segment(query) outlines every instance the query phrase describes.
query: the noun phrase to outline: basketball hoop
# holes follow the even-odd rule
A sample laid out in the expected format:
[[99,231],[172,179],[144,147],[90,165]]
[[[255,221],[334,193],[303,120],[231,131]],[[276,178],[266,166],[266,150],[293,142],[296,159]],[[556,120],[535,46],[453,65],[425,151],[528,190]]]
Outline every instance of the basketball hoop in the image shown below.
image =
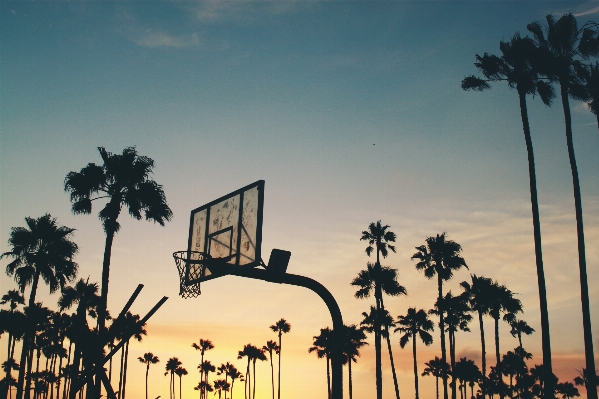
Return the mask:
[[[206,274],[206,260],[211,259],[210,255],[201,252],[193,251],[178,251],[173,253],[173,254],[180,278],[180,291],[179,295],[185,299],[198,297],[201,293],[199,279]],[[188,283],[193,280],[193,283]]]

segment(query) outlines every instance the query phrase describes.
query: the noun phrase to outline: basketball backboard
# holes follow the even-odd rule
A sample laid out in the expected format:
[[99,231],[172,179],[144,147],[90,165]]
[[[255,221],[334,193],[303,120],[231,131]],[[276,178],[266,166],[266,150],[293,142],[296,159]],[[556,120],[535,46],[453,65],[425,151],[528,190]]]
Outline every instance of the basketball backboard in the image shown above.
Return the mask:
[[[264,181],[260,180],[191,211],[187,256],[188,261],[185,269],[185,283],[189,285],[225,275],[230,267],[254,267],[261,264],[262,219],[263,215]],[[211,259],[207,262],[195,263],[202,256],[196,253],[206,253]]]

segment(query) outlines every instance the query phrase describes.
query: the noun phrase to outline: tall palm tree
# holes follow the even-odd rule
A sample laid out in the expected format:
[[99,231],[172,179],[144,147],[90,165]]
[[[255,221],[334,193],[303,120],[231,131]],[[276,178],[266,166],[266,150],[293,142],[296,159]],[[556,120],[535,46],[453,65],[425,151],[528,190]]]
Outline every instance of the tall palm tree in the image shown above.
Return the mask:
[[[127,334],[133,334],[132,337],[138,341],[142,341],[142,336],[147,334],[145,327],[146,324],[140,324],[140,316],[132,314],[131,312],[127,312],[122,319],[117,319],[111,327],[116,327],[118,336],[121,340]],[[121,368],[122,383],[119,390],[121,393],[119,399],[125,399],[128,365],[128,357],[130,340],[128,340],[123,347],[124,353],[124,361],[122,369]]]
[[211,384],[203,380],[201,380],[195,388],[194,386],[194,390],[196,390],[200,391],[200,395],[202,395],[202,393],[211,392],[214,390],[214,389]]
[[[21,318],[22,313],[17,311],[18,304],[23,305],[25,304],[25,297],[17,290],[13,289],[4,294],[0,300],[0,304],[9,304],[10,310],[8,311],[2,310],[3,320],[0,324],[1,325],[0,329],[6,331],[8,334],[7,362],[16,364],[13,358],[13,350],[18,334],[18,323],[17,318]],[[12,378],[11,373],[13,368],[9,367],[5,367],[6,377],[3,393],[3,397],[7,397],[10,386],[9,382]]]
[[352,369],[352,362],[357,362],[356,358],[360,356],[359,349],[363,346],[369,344],[365,341],[366,337],[363,328],[359,328],[353,324],[348,326],[344,325],[343,342],[343,349],[344,361],[348,363],[349,386],[349,399],[353,398]]
[[143,355],[143,357],[138,357],[138,360],[142,363],[146,365],[145,383],[146,393],[146,399],[148,399],[148,381],[149,369],[151,364],[156,364],[159,362],[159,358],[152,353],[148,352]]
[[[10,257],[14,259],[6,267],[7,274],[14,277],[21,291],[24,292],[26,286],[31,285],[28,306],[33,308],[40,276],[49,286],[51,294],[75,278],[79,266],[72,260],[78,251],[78,247],[71,239],[74,229],[58,225],[55,219],[49,213],[36,219],[26,216],[25,220],[27,227],[12,227],[8,243],[12,249],[0,255],[0,259]],[[23,341],[20,364],[24,366],[28,351],[33,342],[31,334],[26,334]],[[23,393],[23,385],[25,378],[23,366],[18,375],[17,398],[29,397],[29,391]]]
[[[449,341],[450,361],[452,372],[456,363],[456,346],[455,335],[458,330],[466,331],[470,331],[468,325],[472,318],[469,313],[471,309],[468,304],[468,298],[463,294],[457,296],[453,296],[450,290],[443,298],[441,304],[437,300],[434,307],[428,313],[438,315],[442,308],[444,313],[444,320],[447,326],[446,329],[448,333]],[[455,376],[452,373],[452,380],[450,384],[452,392],[452,399],[456,398]]]
[[[238,351],[238,359],[242,359],[243,357],[247,357],[247,365],[245,377],[244,382],[245,382],[244,387],[244,391],[245,399],[248,399],[249,393],[251,389],[250,366],[252,354],[252,344],[245,344],[242,351]],[[250,386],[248,390],[248,385]]]
[[[374,276],[380,278],[382,276],[379,270],[381,268],[380,259],[381,254],[385,259],[388,255],[388,250],[396,252],[395,247],[389,243],[395,242],[396,237],[395,233],[389,230],[390,225],[382,225],[381,220],[369,223],[368,230],[363,231],[360,240],[367,241],[369,245],[364,250],[369,257],[376,249],[376,262],[374,266],[375,271]],[[382,372],[381,337],[378,332],[380,328],[375,328],[375,347],[376,377],[377,399],[382,399]],[[374,283],[375,303],[378,314],[383,305],[382,291],[381,282],[375,279]],[[396,387],[396,397],[399,399],[398,389]]]
[[252,363],[253,371],[252,369],[253,378],[253,382],[252,399],[255,399],[256,387],[256,364],[257,360],[266,361],[267,359],[264,353],[264,350],[255,346],[251,345],[251,355]]
[[188,373],[186,369],[180,366],[175,369],[175,373],[178,377],[179,375],[180,383],[180,395],[179,399],[182,399],[182,376],[187,375]]
[[[204,382],[208,383],[208,377],[210,372],[215,372],[216,370],[215,366],[210,362],[210,361],[206,360],[199,365],[198,364],[198,368],[199,370],[201,375],[203,375]],[[206,397],[206,392],[203,393],[204,397]]]
[[404,334],[400,339],[400,344],[401,348],[404,348],[411,338],[413,345],[413,362],[415,382],[415,398],[419,399],[418,375],[417,364],[416,345],[417,335],[426,346],[432,345],[433,337],[428,331],[434,331],[434,325],[432,321],[428,319],[427,313],[422,309],[417,311],[416,308],[409,308],[406,315],[399,315],[397,319],[396,325],[400,325],[393,331],[404,333]]
[[481,336],[482,360],[482,370],[483,378],[486,378],[486,350],[484,330],[483,316],[489,313],[491,307],[493,302],[493,282],[490,278],[482,277],[477,277],[474,273],[471,276],[471,283],[464,281],[460,284],[464,290],[464,293],[469,299],[470,306],[473,311],[477,312],[479,321],[479,325]]
[[522,348],[522,334],[531,335],[535,330],[531,327],[523,320],[518,320],[516,319],[509,323],[512,328],[510,332],[513,337],[517,337],[519,341],[519,347]]
[[425,368],[423,371],[422,376],[427,376],[431,375],[435,377],[436,381],[436,399],[439,399],[439,378],[444,378],[444,376],[448,374],[450,370],[450,366],[445,362],[441,359],[437,357],[425,363]]
[[315,352],[319,359],[325,358],[327,367],[327,399],[332,399],[331,388],[330,363],[332,352],[332,347],[333,331],[329,327],[325,327],[327,328],[320,329],[320,334],[313,337],[313,346],[308,349],[309,353]]
[[514,297],[514,293],[503,285],[493,284],[492,302],[489,310],[489,314],[494,320],[495,342],[496,361],[497,367],[501,361],[500,357],[499,338],[499,320],[503,312],[504,314],[504,320],[513,319],[517,313],[522,312],[522,305],[520,300]]
[[[209,350],[214,349],[214,345],[211,340],[207,339],[201,339],[200,338],[199,343],[200,344],[192,343],[192,347],[197,350],[200,350],[201,356],[201,361],[200,365],[204,363],[204,356],[205,352]],[[205,393],[204,391],[200,391],[200,397],[204,399]]]
[[234,384],[235,380],[239,379],[240,381],[244,381],[244,375],[235,368],[235,366],[231,365],[228,367],[227,374],[229,378],[230,376],[231,380],[231,399],[233,399],[233,392]]
[[389,329],[395,326],[393,318],[386,309],[382,308],[378,313],[374,306],[370,306],[370,313],[363,312],[362,314],[364,318],[360,324],[366,332],[375,333],[375,338],[377,335],[386,339],[388,352],[390,357],[390,361],[394,384],[396,397],[399,397],[399,391],[396,373],[390,338]]
[[278,334],[278,344],[279,348],[278,359],[278,383],[277,390],[278,388],[277,398],[280,399],[281,395],[281,363],[282,341],[282,334],[290,332],[291,326],[285,319],[282,318],[274,324],[269,327],[274,332]]
[[132,217],[138,220],[145,216],[146,220],[157,222],[162,226],[172,218],[172,212],[167,203],[163,188],[150,178],[153,171],[154,162],[151,158],[139,155],[134,147],[126,147],[121,154],[114,154],[106,151],[104,147],[97,147],[103,162],[102,166],[90,163],[78,172],[70,172],[65,176],[64,187],[65,191],[69,192],[73,214],[89,214],[92,210],[92,202],[98,199],[105,198],[109,200],[99,213],[106,236],[102,271],[101,294],[102,301],[98,314],[98,323],[100,334],[104,334],[106,317],[111,253],[114,236],[119,230],[120,226],[117,220],[124,205]]
[[269,353],[269,357],[271,366],[271,380],[272,394],[272,398],[274,399],[274,372],[273,357],[273,353],[274,351],[277,355],[279,352],[279,347],[275,341],[269,340],[262,348],[262,350]]
[[180,360],[176,357],[171,357],[166,363],[165,368],[166,372],[164,374],[165,376],[169,374],[170,374],[170,376],[169,395],[170,399],[175,399],[174,375],[176,369],[182,364]]
[[507,81],[509,88],[515,88],[518,94],[525,141],[527,149],[533,230],[537,275],[539,291],[542,332],[543,360],[547,367],[551,370],[551,354],[546,287],[542,254],[542,247],[534,155],[529,123],[526,99],[526,95],[533,95],[538,94],[545,105],[550,105],[555,95],[552,87],[544,81],[539,79],[539,74],[535,67],[539,52],[533,41],[529,37],[521,38],[517,32],[509,42],[500,42],[501,57],[484,53],[483,57],[476,55],[477,61],[476,66],[483,74],[487,81],[477,78],[473,76],[465,78],[462,82],[462,87],[465,91],[470,89],[481,91],[490,87],[488,81]]
[[[412,257],[412,259],[417,259],[416,269],[424,271],[424,276],[431,280],[436,274],[438,287],[438,296],[437,301],[441,304],[443,296],[442,290],[443,282],[451,279],[454,272],[463,267],[468,268],[465,261],[460,254],[462,250],[461,246],[457,242],[447,239],[446,233],[438,234],[434,237],[427,237],[424,245],[416,247],[417,251]],[[441,358],[443,362],[447,362],[445,338],[445,323],[442,308],[439,315],[440,320],[439,325],[441,332]],[[447,380],[447,374],[443,374],[443,389],[444,399],[448,399]]]
[[[587,270],[580,183],[574,149],[569,97],[575,100],[587,100],[588,96],[580,72],[583,68],[580,59],[585,60],[592,56],[599,56],[599,30],[596,23],[588,23],[579,28],[575,17],[570,13],[564,15],[556,21],[551,14],[546,16],[547,26],[543,27],[540,23],[534,22],[528,25],[527,29],[533,33],[536,43],[542,52],[538,66],[538,70],[552,81],[559,83],[566,128],[566,139],[573,183],[575,210],[577,229],[581,295],[586,365],[587,369],[595,372],[590,306],[589,300]],[[587,385],[587,394],[589,399],[598,399],[597,391],[595,387]],[[551,382],[551,366],[545,366],[544,370],[547,374],[545,379]],[[551,394],[552,387],[550,383],[545,385],[545,393],[548,398]]]

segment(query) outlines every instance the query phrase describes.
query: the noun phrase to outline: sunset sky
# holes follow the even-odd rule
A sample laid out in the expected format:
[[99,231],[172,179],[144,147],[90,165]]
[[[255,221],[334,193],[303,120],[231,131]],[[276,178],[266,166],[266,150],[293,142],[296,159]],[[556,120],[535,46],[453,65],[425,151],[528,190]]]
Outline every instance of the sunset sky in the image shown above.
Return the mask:
[[[120,214],[121,229],[114,241],[109,291],[109,310],[116,315],[139,283],[146,285],[131,311],[144,315],[163,296],[170,297],[148,324],[148,337],[131,344],[127,399],[144,398],[144,367],[136,358],[151,351],[161,359],[150,370],[150,398],[167,398],[169,379],[163,375],[167,358],[178,357],[190,374],[183,378],[183,398],[197,397],[199,353],[190,346],[201,338],[212,340],[216,347],[205,356],[217,366],[229,360],[244,372],[246,364],[235,358],[245,343],[261,346],[276,336],[268,327],[283,317],[291,323],[291,332],[283,336],[282,399],[326,398],[326,363],[308,352],[313,336],[332,323],[324,303],[310,290],[227,276],[203,284],[200,298],[184,300],[178,296],[179,280],[171,253],[186,249],[190,210],[262,178],[266,182],[262,251],[266,262],[272,248],[292,251],[288,272],[311,277],[326,286],[337,299],[346,324],[358,324],[374,300],[355,300],[351,281],[369,260],[360,233],[379,219],[397,234],[396,250],[382,264],[396,268],[408,296],[384,299],[392,316],[404,315],[409,307],[431,309],[436,299],[436,284],[415,269],[411,256],[426,237],[444,232],[461,245],[469,270],[458,271],[443,291],[460,292],[459,283],[470,279],[470,273],[495,279],[517,293],[525,308],[522,317],[538,332],[524,338],[524,345],[541,364],[540,323],[526,152],[516,92],[499,82],[486,92],[463,92],[459,84],[466,75],[476,74],[475,54],[499,53],[499,42],[509,40],[517,31],[526,36],[526,24],[573,11],[580,23],[599,19],[599,1],[371,1],[41,2],[0,1],[0,252],[8,251],[10,227],[25,226],[24,219],[50,213],[60,224],[75,228],[80,278],[100,282],[105,235],[96,214],[103,204],[96,202],[91,215],[73,216],[63,185],[66,174],[100,160],[98,145],[116,153],[131,145],[156,162],[153,178],[163,187],[175,218],[164,227]],[[582,325],[573,195],[561,103],[548,107],[529,96],[529,114],[535,155],[555,374],[562,380],[571,380],[584,365]],[[571,102],[575,147],[582,192],[595,352],[599,353],[599,138],[596,117],[581,103]],[[371,336],[354,369],[354,398],[374,398],[374,342]],[[411,348],[399,349],[399,334],[392,336],[402,399],[414,396]],[[480,337],[477,323],[471,323],[471,333],[457,333],[457,357],[467,356],[480,364]],[[270,398],[270,364],[257,364],[257,398]],[[441,353],[437,328],[430,348],[419,343],[418,367]],[[388,356],[384,351],[384,399],[395,398]],[[518,345],[505,322],[500,325],[502,353]],[[37,297],[54,310],[59,296],[41,284]],[[434,398],[434,378],[420,377],[422,399]],[[488,360],[494,362],[491,318],[486,323]],[[0,280],[2,295],[17,284],[2,272]],[[6,358],[6,345],[0,343],[0,359]],[[235,387],[235,397],[242,397],[242,383]],[[347,371],[343,389],[347,398]]]

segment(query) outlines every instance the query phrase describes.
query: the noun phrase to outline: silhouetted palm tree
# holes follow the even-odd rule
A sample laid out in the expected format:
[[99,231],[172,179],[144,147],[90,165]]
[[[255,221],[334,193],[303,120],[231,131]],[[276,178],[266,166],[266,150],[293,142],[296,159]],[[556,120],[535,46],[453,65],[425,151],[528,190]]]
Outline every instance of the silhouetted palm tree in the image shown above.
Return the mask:
[[464,357],[455,363],[455,365],[452,369],[452,374],[453,378],[461,380],[461,386],[463,390],[463,399],[467,399],[467,388],[466,383],[469,382],[471,389],[471,396],[473,399],[474,395],[473,388],[475,383],[480,379],[481,375],[480,371],[476,365],[475,365],[474,361]]
[[[72,259],[78,251],[77,245],[70,240],[75,229],[57,225],[56,218],[52,218],[49,213],[39,218],[35,219],[28,217],[24,219],[28,227],[20,227],[12,228],[8,242],[11,250],[0,255],[0,259],[6,257],[14,258],[6,267],[6,274],[14,277],[22,293],[27,285],[31,285],[31,292],[29,298],[28,306],[33,308],[40,276],[48,284],[51,293],[65,286],[66,282],[71,281],[75,278],[78,266]],[[25,377],[24,367],[19,371],[17,391],[17,399],[22,399],[23,395],[29,399],[29,390],[23,393]],[[20,364],[24,365],[33,337],[26,334],[23,341]],[[28,377],[27,385],[29,385],[30,377]]]
[[[378,313],[383,306],[382,291],[382,282],[376,279],[382,277],[382,273],[378,272],[381,268],[380,259],[381,254],[385,259],[388,254],[388,248],[395,253],[395,247],[389,243],[395,242],[396,237],[395,233],[389,230],[390,225],[382,225],[381,220],[369,223],[368,230],[363,231],[360,240],[364,240],[368,242],[368,247],[364,250],[369,257],[376,249],[376,264],[373,266],[374,272],[371,277],[375,278],[374,283],[375,305]],[[379,328],[375,328],[375,347],[376,377],[377,399],[382,399],[382,372],[381,337],[379,333]],[[398,389],[396,387],[396,397],[399,399]]]
[[279,348],[278,357],[279,362],[278,367],[278,391],[277,398],[280,399],[281,395],[281,363],[282,341],[282,334],[290,332],[291,326],[285,319],[282,318],[274,324],[270,326],[270,329],[278,334],[278,340],[279,340],[278,344]]
[[515,320],[509,323],[512,328],[510,332],[513,336],[518,338],[519,343],[519,347],[522,348],[522,333],[527,335],[531,335],[535,330],[531,327],[523,320]]
[[143,355],[143,357],[138,357],[138,360],[142,363],[146,365],[145,383],[146,393],[146,399],[148,399],[148,379],[149,369],[151,364],[155,364],[159,362],[159,358],[156,356],[154,356],[152,352],[148,352]]
[[471,309],[478,314],[480,332],[481,334],[482,362],[482,370],[483,378],[486,378],[486,349],[484,331],[483,315],[488,314],[493,302],[493,293],[492,288],[494,284],[490,278],[482,277],[477,277],[474,273],[471,276],[472,283],[464,281],[460,284],[464,290],[464,293],[468,296]]
[[182,399],[182,377],[183,375],[187,375],[188,373],[186,369],[179,366],[176,370],[175,368],[175,373],[178,377],[179,375],[180,383],[180,398],[178,399]]
[[219,399],[221,399],[221,395],[223,391],[225,392],[225,396],[226,398],[226,393],[229,389],[230,388],[230,384],[226,381],[222,379],[220,379],[214,381],[214,389],[217,391]]
[[[250,366],[252,353],[252,346],[254,346],[250,344],[246,344],[248,345],[244,345],[243,350],[238,351],[238,359],[242,359],[243,357],[247,357],[247,365],[245,377],[244,391],[245,399],[248,399],[249,393],[251,389]],[[250,385],[249,390],[248,385]]]
[[492,302],[489,310],[489,314],[494,320],[495,342],[496,362],[497,368],[501,360],[500,358],[499,337],[499,320],[502,313],[505,313],[504,319],[516,318],[514,315],[522,311],[522,306],[521,301],[514,297],[514,294],[504,286],[496,283],[492,285]]
[[272,398],[274,399],[274,368],[272,356],[274,351],[277,355],[279,352],[279,347],[275,341],[269,340],[266,345],[262,347],[262,350],[269,353],[269,357],[271,366],[271,378],[272,394]]
[[[427,237],[424,245],[416,247],[417,251],[412,257],[412,259],[417,259],[416,269],[424,271],[425,278],[432,279],[436,274],[438,287],[438,302],[441,303],[443,296],[442,289],[443,281],[447,281],[451,279],[454,271],[456,271],[463,267],[468,268],[464,260],[460,255],[462,249],[459,243],[446,239],[446,233],[438,234],[434,237]],[[439,314],[440,321],[439,325],[441,332],[441,342],[442,362],[447,362],[445,338],[445,324],[443,314],[443,310]],[[443,375],[444,399],[448,399],[447,382],[447,374]]]
[[70,192],[73,214],[89,214],[92,210],[92,201],[102,198],[107,198],[108,202],[99,213],[99,217],[102,222],[106,237],[102,271],[101,296],[102,301],[98,314],[98,323],[100,334],[105,334],[105,326],[111,253],[114,236],[119,230],[120,226],[117,220],[124,205],[132,217],[138,220],[145,216],[146,220],[153,221],[163,225],[172,218],[172,212],[167,203],[163,188],[150,178],[155,163],[151,158],[139,155],[134,147],[125,148],[121,154],[114,154],[106,151],[104,147],[97,147],[103,162],[102,166],[90,163],[78,172],[69,172],[65,178],[64,187],[65,191]]
[[320,329],[320,334],[313,337],[313,346],[308,349],[309,353],[315,352],[319,359],[325,358],[327,367],[327,398],[331,399],[331,384],[330,367],[330,363],[332,352],[332,347],[333,331],[329,327],[325,327],[327,328]]
[[[429,313],[438,315],[441,309],[443,309],[444,315],[444,319],[449,338],[450,361],[451,369],[455,368],[456,358],[456,350],[455,333],[459,330],[470,332],[468,325],[472,318],[469,313],[471,309],[468,304],[468,298],[463,294],[457,296],[453,296],[450,290],[444,297],[441,304],[437,300],[433,309],[429,310]],[[452,399],[455,399],[456,395],[455,378],[453,378],[450,384],[452,391]]]
[[194,390],[198,390],[200,391],[200,395],[204,395],[201,393],[211,392],[214,390],[211,384],[206,382],[206,381],[201,380],[195,388],[194,386]]
[[[0,304],[9,304],[10,310],[8,311],[2,310],[2,320],[0,323],[0,330],[8,332],[7,364],[16,364],[16,362],[13,358],[14,354],[14,348],[16,341],[22,339],[22,334],[19,333],[23,330],[19,325],[19,318],[21,323],[23,323],[24,314],[18,311],[17,310],[18,305],[25,305],[25,298],[19,291],[13,289],[4,294],[1,299]],[[2,389],[3,397],[6,397],[10,388],[10,381],[12,381],[11,371],[14,369],[10,367],[5,367],[6,379]],[[17,368],[13,370],[19,370]]]
[[431,375],[435,377],[436,381],[436,399],[439,399],[439,384],[438,382],[439,378],[446,378],[446,376],[449,372],[450,368],[449,364],[448,364],[441,359],[437,357],[433,358],[435,359],[429,361],[425,363],[425,368],[423,371],[422,376],[427,376]]
[[169,391],[170,399],[175,399],[175,393],[174,374],[176,369],[182,364],[180,360],[176,357],[171,357],[166,363],[165,368],[166,372],[164,374],[165,376],[169,374],[170,374],[170,380]]
[[[200,365],[204,363],[204,356],[205,352],[214,348],[213,342],[208,339],[201,339],[200,338],[199,343],[200,344],[192,343],[192,347],[197,350],[201,350],[201,361]],[[200,392],[200,397],[203,398],[205,397],[205,392]]]
[[[539,73],[534,67],[538,57],[538,49],[530,38],[521,38],[517,32],[509,42],[500,42],[501,57],[484,53],[483,57],[476,55],[478,61],[475,65],[489,81],[506,81],[510,88],[516,88],[519,98],[521,115],[528,159],[530,193],[533,222],[533,229],[537,274],[539,290],[544,360],[546,364],[551,364],[551,356],[546,288],[542,255],[541,233],[537,191],[534,155],[527,110],[526,95],[533,95],[538,94],[542,101],[549,106],[555,96],[553,89],[550,85],[539,79]],[[490,87],[486,81],[471,76],[466,78],[461,82],[464,90],[472,89],[480,91]]]
[[400,326],[393,331],[398,332],[405,333],[400,339],[400,344],[401,348],[404,348],[411,338],[413,343],[413,362],[415,382],[415,398],[419,399],[418,374],[417,366],[416,343],[416,338],[417,334],[419,337],[426,346],[432,344],[433,338],[429,332],[434,330],[434,326],[432,321],[428,319],[427,313],[422,309],[417,311],[416,308],[409,308],[407,314],[404,316],[399,314],[396,324]]
[[359,349],[363,346],[369,344],[365,341],[366,337],[363,328],[359,328],[352,324],[348,326],[344,325],[343,340],[343,351],[344,361],[348,364],[349,384],[349,399],[353,398],[352,368],[352,362],[357,362],[356,358],[360,356]]
[[228,377],[232,378],[231,379],[231,399],[233,399],[233,392],[234,384],[235,380],[240,379],[240,381],[244,381],[244,375],[237,370],[234,365],[229,365],[227,372]]
[[570,382],[566,382],[562,383],[558,383],[556,386],[556,393],[560,394],[562,395],[562,399],[569,399],[580,396],[580,394],[577,388]]
[[[579,263],[586,367],[594,373],[595,369],[588,287],[581,192],[572,134],[572,127],[569,97],[578,100],[587,100],[588,96],[580,72],[583,67],[579,59],[585,60],[590,57],[599,55],[599,31],[596,23],[588,23],[579,29],[575,17],[570,13],[564,15],[556,21],[551,13],[546,17],[547,23],[546,28],[537,22],[532,23],[527,26],[528,30],[533,33],[537,45],[542,51],[538,65],[538,70],[552,81],[559,83],[566,128],[566,137],[568,153],[572,175],[577,228]],[[587,386],[587,394],[589,399],[597,399],[597,389],[591,386]],[[551,364],[544,363],[547,381],[552,381],[549,377],[552,372]],[[544,393],[547,397],[553,394],[551,384],[546,384]]]
[[255,399],[256,385],[256,364],[257,360],[266,361],[267,359],[262,349],[252,345],[250,348],[250,355],[251,357],[253,370],[252,371],[253,376],[253,380],[252,399]]

